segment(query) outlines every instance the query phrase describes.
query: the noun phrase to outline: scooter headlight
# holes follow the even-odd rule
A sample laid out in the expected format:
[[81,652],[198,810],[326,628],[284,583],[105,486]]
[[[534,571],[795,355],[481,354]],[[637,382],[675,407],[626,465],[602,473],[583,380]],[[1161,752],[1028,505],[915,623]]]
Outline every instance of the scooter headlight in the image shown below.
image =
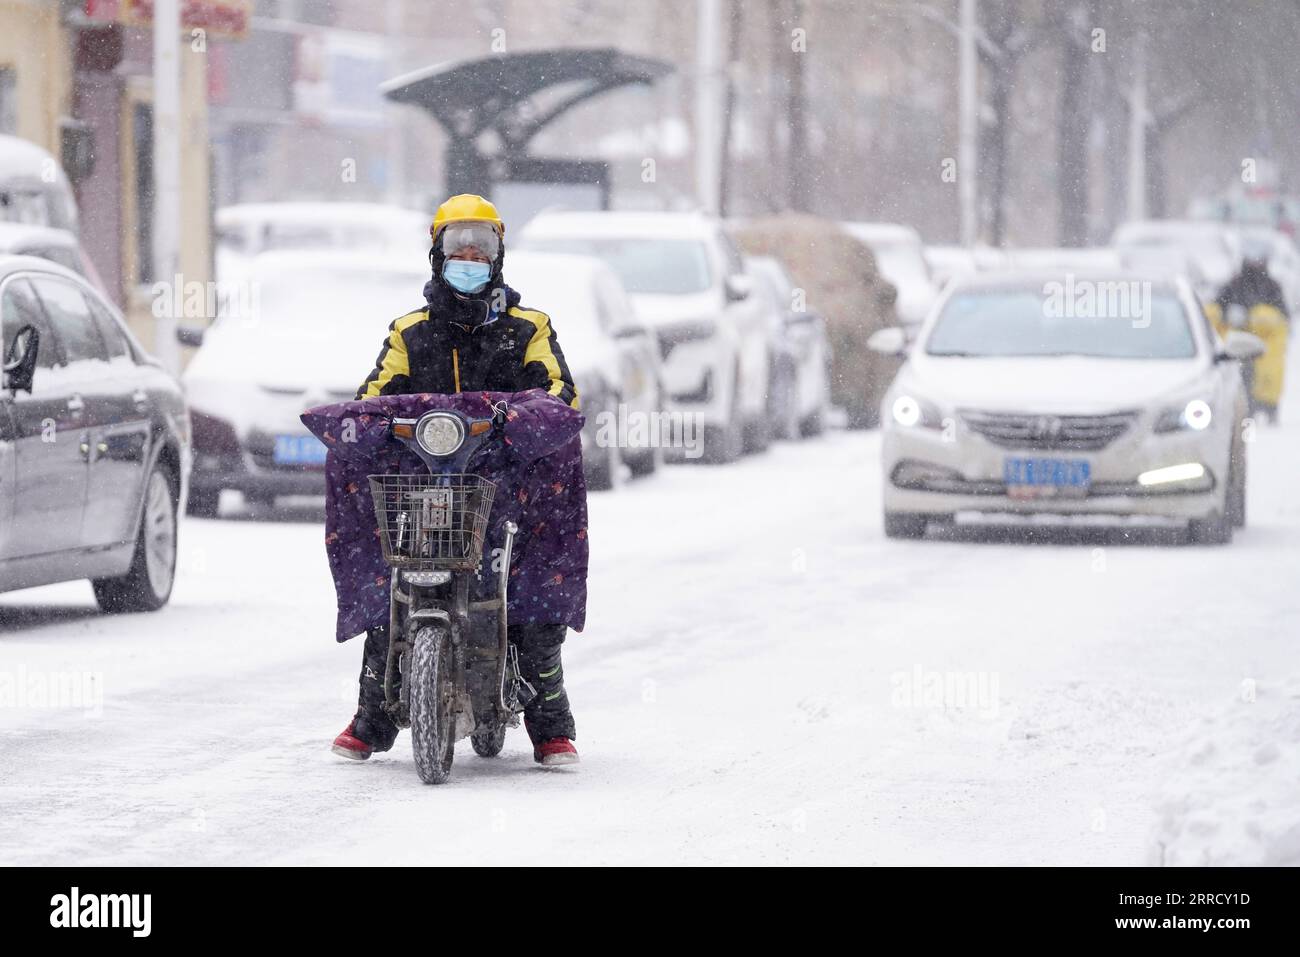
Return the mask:
[[462,422],[457,416],[444,412],[431,412],[421,417],[416,426],[416,439],[422,449],[430,455],[439,456],[448,456],[454,454],[463,444],[465,437],[465,430]]

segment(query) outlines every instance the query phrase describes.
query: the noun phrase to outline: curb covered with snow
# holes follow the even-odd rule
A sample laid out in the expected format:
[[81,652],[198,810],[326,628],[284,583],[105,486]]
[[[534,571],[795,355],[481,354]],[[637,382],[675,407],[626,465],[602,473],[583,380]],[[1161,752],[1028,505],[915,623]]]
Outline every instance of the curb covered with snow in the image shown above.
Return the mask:
[[1238,699],[1197,727],[1177,756],[1175,767],[1157,803],[1158,820],[1150,844],[1148,864],[1170,866],[1300,866],[1300,677],[1281,682],[1244,682]]

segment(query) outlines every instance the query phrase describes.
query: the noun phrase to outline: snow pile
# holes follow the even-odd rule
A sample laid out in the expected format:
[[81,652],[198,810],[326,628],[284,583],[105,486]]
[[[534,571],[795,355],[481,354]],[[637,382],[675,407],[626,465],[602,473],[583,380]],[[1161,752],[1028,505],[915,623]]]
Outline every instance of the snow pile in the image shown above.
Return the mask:
[[1300,677],[1279,683],[1243,682],[1238,700],[1199,726],[1179,754],[1179,764],[1158,804],[1159,819],[1149,849],[1149,864],[1171,866],[1300,866]]

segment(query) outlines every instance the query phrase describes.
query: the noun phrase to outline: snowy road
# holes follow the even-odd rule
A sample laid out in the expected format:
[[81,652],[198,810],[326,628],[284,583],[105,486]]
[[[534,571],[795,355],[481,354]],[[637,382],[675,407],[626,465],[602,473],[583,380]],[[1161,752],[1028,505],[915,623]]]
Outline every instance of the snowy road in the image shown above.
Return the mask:
[[[93,611],[88,585],[68,585],[0,596],[0,672],[38,678],[93,673],[102,707],[0,707],[0,864],[474,863],[624,863],[1145,864],[1156,820],[1154,803],[1192,726],[1239,697],[1245,679],[1269,684],[1300,672],[1300,496],[1300,396],[1292,389],[1289,426],[1261,431],[1250,452],[1250,525],[1228,549],[1094,538],[1029,545],[976,534],[912,543],[885,541],[880,525],[876,434],[838,434],[725,468],[681,467],[592,501],[592,596],[587,633],[570,637],[565,660],[584,762],[575,774],[535,770],[521,730],[509,737],[503,758],[487,762],[460,748],[451,784],[433,789],[418,783],[405,734],[394,751],[359,766],[332,757],[327,746],[353,710],[359,647],[332,643],[333,595],[314,514],[186,523],[173,604],[159,615],[106,618]],[[946,708],[928,697],[945,672],[969,678],[979,698]]]

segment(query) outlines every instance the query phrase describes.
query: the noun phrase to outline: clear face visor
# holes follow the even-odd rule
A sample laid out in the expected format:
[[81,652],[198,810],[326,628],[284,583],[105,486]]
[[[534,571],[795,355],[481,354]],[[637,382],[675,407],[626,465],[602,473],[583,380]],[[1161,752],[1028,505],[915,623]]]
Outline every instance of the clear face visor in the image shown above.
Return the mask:
[[500,238],[495,228],[486,223],[469,222],[465,223],[452,223],[444,227],[440,235],[441,250],[447,259],[472,249],[478,250],[489,262],[495,262],[500,248]]

